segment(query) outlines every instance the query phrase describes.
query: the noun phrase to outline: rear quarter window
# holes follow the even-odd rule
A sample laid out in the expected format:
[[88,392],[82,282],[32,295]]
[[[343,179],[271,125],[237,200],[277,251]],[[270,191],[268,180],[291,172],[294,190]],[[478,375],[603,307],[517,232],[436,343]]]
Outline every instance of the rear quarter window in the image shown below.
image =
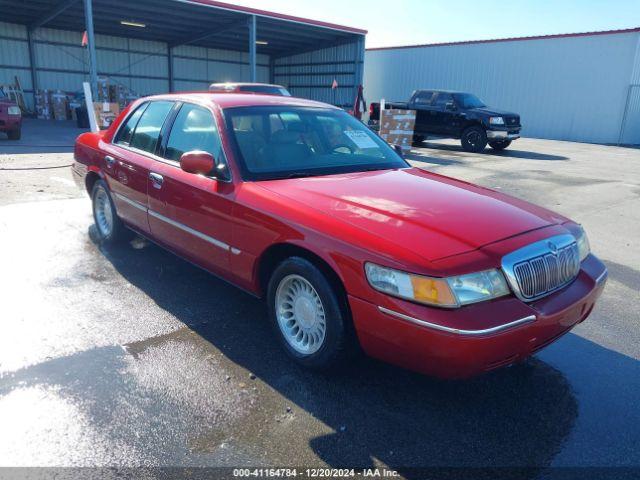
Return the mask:
[[143,103],[131,113],[124,123],[120,128],[114,140],[114,143],[124,145],[129,145],[134,131],[137,124],[144,111],[148,105],[148,103]]

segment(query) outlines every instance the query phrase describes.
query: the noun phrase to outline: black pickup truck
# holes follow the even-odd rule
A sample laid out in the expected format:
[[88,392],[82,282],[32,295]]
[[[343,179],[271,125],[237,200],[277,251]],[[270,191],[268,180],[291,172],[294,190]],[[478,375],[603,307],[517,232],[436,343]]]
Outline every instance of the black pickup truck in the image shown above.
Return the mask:
[[[488,107],[474,95],[469,93],[438,90],[416,90],[408,102],[385,102],[385,109],[408,109],[416,111],[416,123],[414,131],[414,144],[421,144],[428,136],[460,139],[464,150],[472,152],[481,152],[489,144],[494,150],[502,150],[508,147],[512,141],[520,137],[520,118],[517,114]],[[379,127],[379,103],[371,103],[369,111],[369,126],[376,131]]]

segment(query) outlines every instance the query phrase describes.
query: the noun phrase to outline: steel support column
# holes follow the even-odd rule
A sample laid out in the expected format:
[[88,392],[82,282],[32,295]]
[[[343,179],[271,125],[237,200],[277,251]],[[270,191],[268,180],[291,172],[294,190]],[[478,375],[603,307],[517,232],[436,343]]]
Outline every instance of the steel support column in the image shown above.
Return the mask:
[[92,0],[84,0],[85,24],[87,35],[89,55],[89,71],[91,88],[95,99],[97,95],[97,62],[95,44],[95,39],[93,23]]
[[275,60],[271,54],[269,57],[269,83],[274,84],[275,84]]
[[256,68],[256,43],[257,37],[256,28],[257,30],[256,21],[256,16],[252,14],[249,20],[249,56],[250,78],[250,82],[256,82],[257,75]]
[[174,85],[173,62],[173,49],[171,45],[168,45],[168,72],[169,88],[169,92],[173,92],[174,90]]
[[29,55],[30,63],[30,69],[31,79],[33,94],[33,109],[35,112],[36,102],[36,93],[38,89],[37,72],[36,70],[37,68],[35,60],[35,48],[33,40],[33,32],[31,28],[27,28],[28,51]]
[[364,36],[359,36],[355,43],[355,47],[356,51],[355,53],[354,72],[354,99],[358,92],[358,88],[363,82],[363,77],[364,57],[365,53]]

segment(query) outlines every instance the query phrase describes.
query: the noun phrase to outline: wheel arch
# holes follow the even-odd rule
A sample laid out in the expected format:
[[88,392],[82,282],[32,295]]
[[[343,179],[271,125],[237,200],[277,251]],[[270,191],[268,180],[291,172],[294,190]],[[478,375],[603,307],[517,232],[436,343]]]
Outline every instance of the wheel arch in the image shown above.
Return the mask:
[[93,188],[96,182],[101,179],[101,177],[97,172],[93,171],[89,171],[86,176],[85,179],[85,186],[88,194],[91,196]]
[[346,297],[346,291],[342,280],[333,266],[320,255],[305,247],[293,243],[284,242],[271,245],[260,255],[256,264],[257,283],[262,297],[266,292],[269,280],[277,265],[286,259],[295,256],[303,258],[309,261],[321,270],[324,275],[329,279],[333,286],[339,289],[340,293]]
[[272,245],[263,252],[256,263],[257,265],[256,272],[259,291],[259,296],[266,297],[269,280],[276,267],[284,260],[291,257],[300,257],[306,259],[319,269],[326,277],[338,296],[339,303],[345,313],[348,333],[350,337],[356,339],[356,344],[358,343],[346,289],[343,281],[336,269],[328,261],[318,254],[307,248],[296,244],[283,242]]
[[467,128],[476,126],[481,128],[486,131],[486,127],[483,122],[479,119],[475,118],[476,119],[467,119],[462,126],[461,131],[460,129],[460,134],[462,134]]

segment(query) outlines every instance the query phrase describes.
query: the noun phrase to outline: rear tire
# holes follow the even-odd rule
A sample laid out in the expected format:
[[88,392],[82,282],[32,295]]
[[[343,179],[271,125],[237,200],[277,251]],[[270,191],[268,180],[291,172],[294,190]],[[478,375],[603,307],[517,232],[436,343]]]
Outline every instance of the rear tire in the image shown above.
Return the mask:
[[17,130],[14,130],[7,132],[8,139],[11,140],[20,140],[21,136],[21,129]]
[[269,317],[280,343],[291,358],[304,367],[320,370],[325,370],[340,364],[348,355],[349,337],[347,325],[350,317],[345,307],[341,307],[339,294],[319,268],[309,261],[300,257],[290,257],[278,265],[270,278],[267,294]]
[[506,149],[511,144],[511,140],[505,140],[501,141],[495,141],[489,142],[489,146],[493,149],[497,151],[500,151]]
[[478,126],[472,126],[467,128],[462,132],[461,143],[464,150],[468,152],[479,153],[483,151],[487,144],[487,139],[485,130]]
[[131,236],[130,232],[125,226],[118,216],[108,188],[106,184],[103,180],[97,180],[94,185],[91,193],[94,220],[96,228],[98,240],[102,243],[113,244],[128,240]]

